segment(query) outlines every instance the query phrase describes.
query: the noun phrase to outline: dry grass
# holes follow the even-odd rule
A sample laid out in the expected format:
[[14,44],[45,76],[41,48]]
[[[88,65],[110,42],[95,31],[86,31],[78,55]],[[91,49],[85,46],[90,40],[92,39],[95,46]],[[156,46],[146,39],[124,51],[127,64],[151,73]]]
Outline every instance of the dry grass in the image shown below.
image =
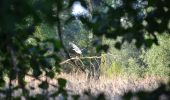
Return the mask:
[[[80,100],[93,100],[93,98],[88,98],[87,96],[83,95],[84,91],[88,90],[88,92],[90,92],[94,95],[96,95],[102,92],[105,93],[106,96],[108,100],[121,100],[121,97],[122,95],[130,90],[134,92],[136,91],[143,90],[150,91],[158,87],[160,82],[166,83],[165,82],[168,80],[160,77],[150,76],[146,76],[143,78],[135,78],[131,76],[125,75],[117,76],[110,78],[112,77],[101,76],[98,80],[92,79],[88,80],[86,77],[86,75],[82,73],[76,74],[67,74],[61,73],[61,74],[56,76],[56,78],[63,78],[67,80],[67,84],[66,89],[70,91],[72,91],[68,93],[73,94],[81,94],[81,96]],[[30,90],[30,95],[34,96],[35,94],[44,92],[39,88],[38,89],[38,84],[41,82],[30,77],[26,77],[27,82],[29,83],[27,86],[27,88],[33,87],[35,88],[34,90]],[[18,96],[18,95],[23,92],[20,90],[18,90],[13,93],[13,96]],[[51,92],[58,90],[57,89],[51,86],[49,86],[51,87],[47,90]],[[49,83],[52,84],[57,84],[57,81],[55,80],[49,80]],[[56,100],[61,100],[62,96],[59,96],[54,99]],[[45,80],[45,76],[40,79]],[[71,100],[73,99],[68,99]]]
[[122,76],[118,76],[110,78],[109,78],[105,76],[101,76],[99,80],[90,79],[92,80],[90,80],[86,79],[86,75],[82,74],[77,74],[79,75],[73,74],[62,74],[57,76],[60,77],[64,78],[68,80],[68,85],[67,83],[66,89],[71,90],[76,94],[82,94],[85,90],[89,90],[90,88],[91,93],[95,95],[100,93],[103,92],[104,92],[107,97],[107,99],[112,100],[118,100],[122,99],[119,97],[130,90],[134,92],[136,91],[143,90],[150,91],[158,87],[161,82],[165,83],[167,79],[164,79],[160,77],[150,76],[146,76],[143,78],[138,79],[131,76],[125,76],[127,75]]

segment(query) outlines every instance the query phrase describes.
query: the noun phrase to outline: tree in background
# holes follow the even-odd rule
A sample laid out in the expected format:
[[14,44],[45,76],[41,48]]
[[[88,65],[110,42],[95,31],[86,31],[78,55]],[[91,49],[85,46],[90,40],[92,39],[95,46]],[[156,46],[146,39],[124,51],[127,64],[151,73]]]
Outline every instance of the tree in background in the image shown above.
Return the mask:
[[151,49],[143,51],[143,54],[144,62],[147,64],[150,75],[151,73],[155,75],[161,75],[163,76],[168,75],[169,77],[169,73],[170,57],[169,41],[169,39],[170,39],[168,35],[166,34],[160,34],[162,35],[158,35],[158,38],[160,46],[153,45]]

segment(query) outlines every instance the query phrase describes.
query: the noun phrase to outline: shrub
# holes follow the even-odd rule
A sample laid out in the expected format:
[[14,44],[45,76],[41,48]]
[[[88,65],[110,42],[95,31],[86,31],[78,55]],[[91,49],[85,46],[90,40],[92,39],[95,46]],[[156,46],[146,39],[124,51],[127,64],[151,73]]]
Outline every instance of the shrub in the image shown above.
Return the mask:
[[161,76],[167,76],[169,75],[169,71],[170,71],[169,67],[168,67],[170,63],[170,39],[167,35],[163,34],[164,35],[159,35],[158,39],[159,41],[159,46],[153,45],[152,48],[143,52],[144,60],[145,64],[146,62],[148,66],[147,68],[148,74],[151,74]]

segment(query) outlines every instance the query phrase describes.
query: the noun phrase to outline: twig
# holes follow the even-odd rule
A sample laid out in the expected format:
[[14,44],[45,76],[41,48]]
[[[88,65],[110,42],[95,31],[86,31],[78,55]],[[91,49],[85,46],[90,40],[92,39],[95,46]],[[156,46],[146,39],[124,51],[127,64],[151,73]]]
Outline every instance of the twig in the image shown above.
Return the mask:
[[60,65],[62,65],[72,60],[76,60],[85,59],[92,59],[96,58],[100,59],[102,57],[100,56],[92,56],[90,57],[74,57],[61,62]]

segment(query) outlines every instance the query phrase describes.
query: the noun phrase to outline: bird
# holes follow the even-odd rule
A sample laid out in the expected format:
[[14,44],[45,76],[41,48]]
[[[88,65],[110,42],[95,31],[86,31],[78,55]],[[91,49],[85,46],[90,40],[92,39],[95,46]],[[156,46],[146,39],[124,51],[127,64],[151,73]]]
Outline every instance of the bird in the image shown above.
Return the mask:
[[81,57],[82,53],[81,49],[75,44],[73,42],[69,42],[70,47],[69,52],[70,57],[71,57],[75,58],[73,57],[78,58],[78,59],[71,60],[74,65],[81,70],[84,71],[84,69],[82,67],[82,63],[81,63],[79,58]]
[[78,56],[82,55],[82,51],[81,50],[77,45],[72,42],[69,42],[70,47],[69,51],[72,55],[73,56]]

